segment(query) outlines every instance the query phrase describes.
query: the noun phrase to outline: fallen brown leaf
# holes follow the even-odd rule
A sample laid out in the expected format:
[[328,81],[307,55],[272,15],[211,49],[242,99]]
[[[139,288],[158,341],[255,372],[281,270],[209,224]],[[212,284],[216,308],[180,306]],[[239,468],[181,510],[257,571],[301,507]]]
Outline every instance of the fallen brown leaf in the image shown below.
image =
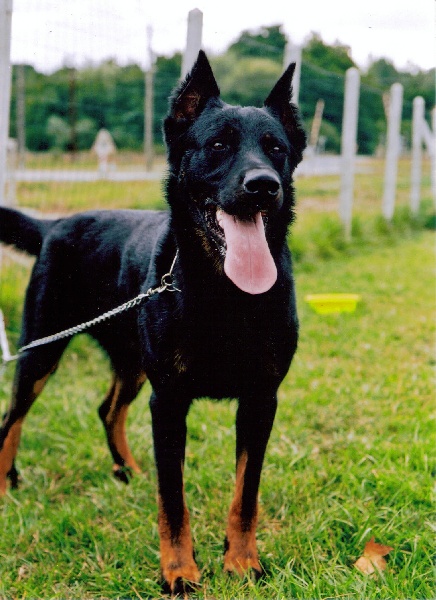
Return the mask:
[[23,565],[19,567],[18,572],[18,581],[22,581],[23,579],[27,578],[29,574],[29,570],[28,566],[24,565]]
[[370,541],[366,543],[363,554],[354,564],[355,567],[363,573],[369,575],[374,574],[376,569],[382,571],[386,569],[387,563],[384,557],[392,551],[393,547],[388,546],[376,543],[373,536]]

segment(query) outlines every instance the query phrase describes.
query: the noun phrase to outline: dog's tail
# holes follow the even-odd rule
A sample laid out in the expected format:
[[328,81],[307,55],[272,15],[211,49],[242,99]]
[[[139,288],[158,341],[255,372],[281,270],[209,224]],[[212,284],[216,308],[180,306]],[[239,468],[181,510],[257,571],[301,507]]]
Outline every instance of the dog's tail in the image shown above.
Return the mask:
[[33,255],[38,256],[42,246],[43,238],[55,221],[38,219],[31,217],[11,208],[4,207],[0,207],[0,241],[6,244],[15,246],[15,248]]

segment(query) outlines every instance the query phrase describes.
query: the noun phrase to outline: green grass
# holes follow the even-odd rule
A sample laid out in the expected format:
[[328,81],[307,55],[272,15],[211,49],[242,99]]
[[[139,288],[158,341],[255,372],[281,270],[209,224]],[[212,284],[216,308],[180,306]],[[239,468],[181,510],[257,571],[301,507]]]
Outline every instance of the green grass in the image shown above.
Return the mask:
[[[261,487],[261,506],[258,536],[261,559],[267,575],[261,583],[229,578],[222,573],[223,534],[234,481],[234,403],[196,402],[189,414],[186,474],[186,489],[198,559],[203,575],[199,598],[227,600],[233,599],[350,598],[357,599],[432,599],[435,594],[431,555],[434,550],[434,506],[431,499],[432,477],[435,473],[434,356],[435,327],[434,242],[432,233],[407,223],[404,216],[389,228],[377,228],[377,218],[368,207],[361,235],[350,245],[343,245],[323,259],[313,239],[316,226],[334,241],[341,238],[332,212],[326,211],[324,226],[318,225],[319,212],[304,206],[308,196],[303,196],[295,232],[301,239],[302,255],[295,265],[302,336],[296,358],[281,388],[279,410],[268,449]],[[24,481],[22,487],[0,502],[0,598],[160,598],[159,565],[156,519],[156,488],[147,387],[132,406],[128,429],[132,449],[145,472],[126,487],[112,479],[110,458],[96,410],[110,383],[108,362],[92,341],[82,335],[71,343],[58,371],[26,419],[18,462]],[[0,305],[6,314],[12,344],[16,341],[21,301],[28,271],[5,259],[0,281]],[[363,298],[354,314],[319,316],[304,301],[305,294],[326,291],[358,292]],[[363,575],[352,566],[371,537],[394,548],[388,558],[388,570],[374,578]],[[0,411],[7,409],[13,370],[10,364],[0,382]],[[306,179],[301,188],[317,185]]]
[[[25,168],[29,169],[46,170],[54,170],[58,169],[65,170],[91,170],[95,171],[99,169],[98,159],[95,153],[91,151],[79,151],[74,156],[70,153],[64,153],[57,151],[50,151],[34,153],[27,152],[25,158]],[[145,170],[145,158],[144,153],[123,150],[117,152],[114,158],[111,158],[109,162],[110,167],[119,170]],[[155,154],[153,162],[153,167],[157,169],[162,167],[166,161],[163,152],[163,148],[155,148]]]
[[[165,203],[163,199],[162,181],[133,181],[127,182],[109,181],[104,180],[85,182],[78,181],[60,182],[37,181],[33,182],[17,181],[15,194],[17,205],[50,213],[67,213],[89,209],[122,208],[140,208],[161,209],[165,207]],[[27,168],[45,171],[68,170],[98,170],[96,157],[89,153],[79,153],[74,161],[66,154],[41,153],[33,154],[28,153],[26,164]],[[145,170],[143,154],[124,152],[117,155],[117,171]],[[154,161],[155,169],[165,175],[165,162],[163,157],[159,156]]]
[[103,180],[90,182],[39,182],[35,183],[21,182],[17,184],[17,196],[19,205],[49,213],[67,213],[90,209],[131,208],[137,209],[141,208],[160,209],[165,208],[162,191],[162,183],[157,181],[114,182]]

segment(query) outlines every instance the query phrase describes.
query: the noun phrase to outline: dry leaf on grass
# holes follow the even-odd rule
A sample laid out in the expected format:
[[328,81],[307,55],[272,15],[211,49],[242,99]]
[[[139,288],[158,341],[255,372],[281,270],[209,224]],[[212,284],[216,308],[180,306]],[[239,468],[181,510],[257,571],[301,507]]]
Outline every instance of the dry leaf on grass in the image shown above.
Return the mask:
[[354,564],[355,567],[363,573],[369,575],[374,574],[376,569],[382,571],[386,569],[387,563],[384,557],[393,549],[392,547],[376,543],[373,536],[370,541],[366,543],[363,554]]
[[27,565],[23,565],[19,567],[18,572],[18,576],[17,580],[20,581],[28,577],[29,573],[29,568]]

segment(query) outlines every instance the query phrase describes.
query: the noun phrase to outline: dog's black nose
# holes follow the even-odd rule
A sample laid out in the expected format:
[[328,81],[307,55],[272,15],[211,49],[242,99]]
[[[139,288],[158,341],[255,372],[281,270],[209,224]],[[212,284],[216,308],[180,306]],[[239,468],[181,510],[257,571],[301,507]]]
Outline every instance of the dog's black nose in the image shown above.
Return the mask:
[[245,193],[252,196],[256,195],[261,197],[273,199],[277,197],[280,190],[280,180],[274,171],[263,169],[255,169],[246,173],[243,183],[243,188]]

